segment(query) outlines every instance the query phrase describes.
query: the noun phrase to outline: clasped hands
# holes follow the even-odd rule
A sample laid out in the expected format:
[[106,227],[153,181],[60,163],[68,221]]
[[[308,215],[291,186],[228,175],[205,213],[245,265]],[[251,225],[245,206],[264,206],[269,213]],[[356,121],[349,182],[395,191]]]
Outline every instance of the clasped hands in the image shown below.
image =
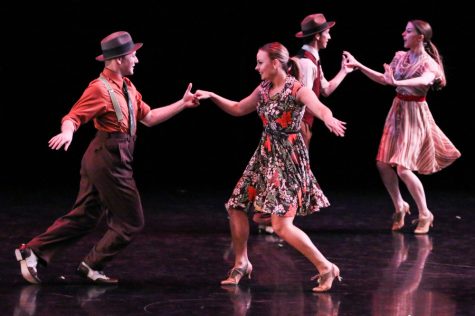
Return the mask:
[[203,90],[196,90],[195,94],[191,92],[192,84],[192,83],[189,83],[188,87],[182,99],[186,107],[195,107],[199,105],[200,104],[200,100],[204,99],[208,99],[211,98],[212,92],[207,91]]

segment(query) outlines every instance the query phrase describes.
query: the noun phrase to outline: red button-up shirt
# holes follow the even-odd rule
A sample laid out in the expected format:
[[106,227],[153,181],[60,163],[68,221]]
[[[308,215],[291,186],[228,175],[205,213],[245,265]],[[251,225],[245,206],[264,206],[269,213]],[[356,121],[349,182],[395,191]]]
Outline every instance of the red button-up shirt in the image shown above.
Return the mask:
[[150,106],[143,101],[141,95],[129,79],[121,76],[105,68],[101,74],[108,82],[114,91],[122,112],[123,120],[119,123],[117,118],[111,98],[104,83],[98,78],[90,82],[89,86],[85,90],[79,100],[74,104],[69,113],[62,118],[62,122],[69,120],[73,122],[76,130],[83,124],[93,119],[95,128],[98,130],[108,132],[118,132],[129,133],[128,112],[128,106],[122,89],[123,81],[127,84],[129,96],[133,100],[134,112],[137,121],[142,120],[151,110]]

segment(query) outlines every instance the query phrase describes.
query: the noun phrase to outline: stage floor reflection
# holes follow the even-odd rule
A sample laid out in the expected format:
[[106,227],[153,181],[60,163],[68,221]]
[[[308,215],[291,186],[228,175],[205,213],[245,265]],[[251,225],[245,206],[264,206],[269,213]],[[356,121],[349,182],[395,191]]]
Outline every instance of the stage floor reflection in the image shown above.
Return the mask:
[[416,212],[410,215],[402,232],[391,233],[391,206],[384,192],[325,192],[333,205],[316,214],[296,220],[296,224],[307,232],[319,249],[340,267],[343,280],[335,283],[330,292],[315,294],[310,290],[317,284],[309,279],[317,273],[309,262],[276,235],[259,232],[257,226],[251,222],[251,235],[249,241],[249,256],[254,268],[252,278],[243,280],[238,286],[221,286],[219,281],[223,279],[232,265],[233,255],[224,203],[228,192],[205,190],[143,190],[142,195],[146,218],[146,228],[129,247],[108,266],[106,274],[121,278],[118,286],[93,286],[85,283],[73,273],[81,259],[103,231],[103,223],[98,229],[62,254],[47,268],[41,270],[42,285],[29,285],[22,279],[13,251],[18,245],[44,230],[57,217],[63,214],[73,201],[75,193],[65,189],[52,193],[3,192],[0,219],[2,223],[0,257],[1,262],[0,279],[1,315],[237,315],[296,315],[327,316],[360,315],[384,316],[475,315],[475,233],[475,200],[469,193],[431,193],[427,200],[435,216],[434,226],[429,235],[414,235],[410,223]]

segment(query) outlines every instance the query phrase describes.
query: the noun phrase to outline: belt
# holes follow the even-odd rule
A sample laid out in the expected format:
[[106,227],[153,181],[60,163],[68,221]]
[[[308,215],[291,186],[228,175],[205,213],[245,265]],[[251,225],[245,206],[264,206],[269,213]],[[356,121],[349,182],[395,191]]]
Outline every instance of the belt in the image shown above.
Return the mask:
[[133,136],[129,134],[120,132],[113,132],[97,131],[96,136],[97,137],[105,139],[111,138],[114,139],[136,140],[136,135],[133,135]]
[[396,96],[398,98],[405,101],[410,101],[423,102],[427,99],[426,98],[425,96],[409,95],[404,95],[397,93]]
[[273,130],[269,128],[265,128],[264,131],[265,133],[274,135],[283,136],[287,135],[296,134],[300,133],[300,130],[296,131],[277,130]]

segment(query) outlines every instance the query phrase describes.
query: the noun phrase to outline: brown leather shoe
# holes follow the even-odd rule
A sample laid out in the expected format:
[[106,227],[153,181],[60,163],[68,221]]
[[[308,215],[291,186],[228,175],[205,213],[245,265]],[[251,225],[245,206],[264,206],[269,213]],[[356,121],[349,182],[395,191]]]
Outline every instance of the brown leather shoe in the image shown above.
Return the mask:
[[105,275],[103,271],[100,271],[94,270],[90,267],[84,262],[81,262],[78,268],[77,269],[77,273],[82,277],[94,284],[99,284],[103,285],[112,284],[118,284],[119,280],[116,278],[111,278]]

